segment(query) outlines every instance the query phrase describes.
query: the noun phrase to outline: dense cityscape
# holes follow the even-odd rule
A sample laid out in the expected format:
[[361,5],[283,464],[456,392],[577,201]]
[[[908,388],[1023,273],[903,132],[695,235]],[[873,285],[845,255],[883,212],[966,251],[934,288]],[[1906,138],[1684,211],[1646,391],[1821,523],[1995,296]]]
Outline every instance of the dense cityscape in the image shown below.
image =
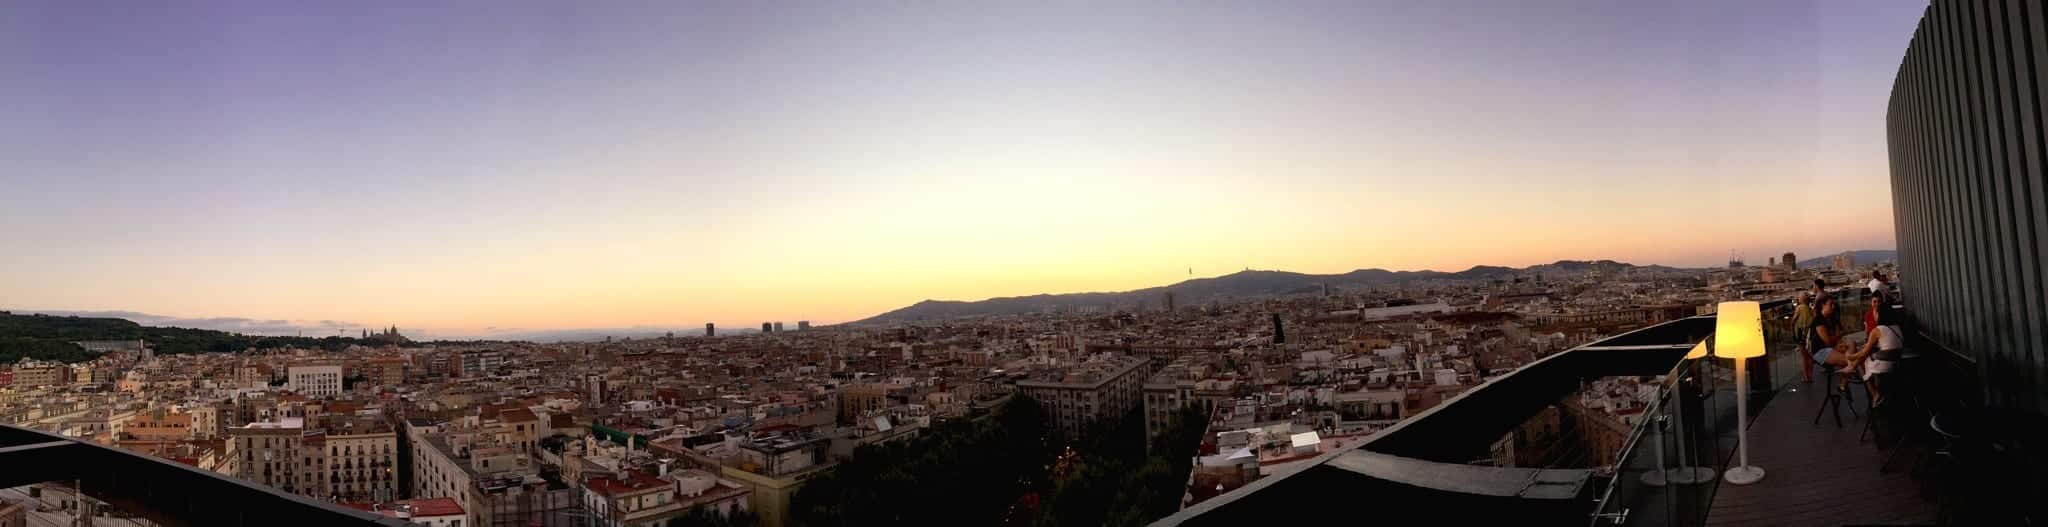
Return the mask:
[[[165,342],[140,339],[75,341],[70,361],[24,357],[0,367],[0,421],[147,455],[317,499],[429,525],[854,525],[964,517],[988,524],[1143,524],[1363,438],[1533,361],[1591,341],[1704,312],[1723,299],[1783,299],[1816,281],[1852,287],[1890,262],[1860,261],[1848,252],[1801,267],[1790,252],[1765,264],[1689,269],[1574,261],[1354,289],[1331,287],[1253,297],[1187,297],[1170,286],[1156,298],[1129,304],[1000,316],[829,326],[764,322],[760,331],[729,335],[709,324],[698,335],[580,342],[415,342],[394,326],[343,338],[280,338],[225,352],[159,353]],[[1498,441],[1483,465],[1510,467],[1611,466],[1656,390],[1651,378],[1599,378]],[[80,514],[120,518],[120,511],[52,482],[0,492],[0,518],[28,519],[28,525],[61,525]],[[10,313],[11,330],[25,336],[85,335],[95,320]],[[876,471],[905,471],[914,480],[898,493],[875,491]],[[1109,500],[1088,488],[1150,489],[1155,495]],[[994,459],[928,459],[965,450]],[[945,508],[912,503],[951,492]],[[946,484],[942,474],[993,481]],[[834,471],[868,471],[852,481]]]
[[1044,2],[407,2],[10,0],[0,8],[0,287],[0,527],[1307,527],[1394,524],[1675,527],[2048,525],[2048,2],[1993,0]]

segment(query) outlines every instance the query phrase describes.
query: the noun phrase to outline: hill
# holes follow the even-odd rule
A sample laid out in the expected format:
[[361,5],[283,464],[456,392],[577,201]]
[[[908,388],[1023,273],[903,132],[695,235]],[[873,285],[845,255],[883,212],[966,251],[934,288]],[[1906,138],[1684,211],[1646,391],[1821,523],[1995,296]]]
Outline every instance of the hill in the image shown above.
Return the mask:
[[1165,293],[1172,292],[1177,304],[1191,305],[1222,299],[1313,293],[1325,286],[1340,288],[1385,286],[1431,280],[1459,281],[1509,279],[1518,276],[1541,276],[1556,277],[1595,272],[1614,274],[1625,272],[1676,272],[1682,270],[1661,266],[1640,266],[1608,260],[1590,261],[1567,260],[1518,269],[1498,266],[1478,266],[1458,272],[1425,271],[1392,271],[1374,268],[1327,275],[1265,270],[1248,270],[1216,277],[1192,279],[1170,285],[1120,292],[1097,292],[993,298],[979,301],[927,300],[852,323],[856,324],[887,323],[1029,313],[1081,307],[1127,307],[1147,303],[1154,305],[1164,301]]
[[[1850,254],[1854,260],[1854,265],[1866,265],[1897,260],[1897,252],[1893,250],[1853,250],[1844,252]],[[1812,267],[1827,267],[1833,265],[1833,258],[1841,253],[1836,253],[1820,257],[1803,260],[1798,263],[1803,268]]]
[[202,329],[145,326],[126,319],[113,318],[17,314],[0,310],[0,362],[15,362],[24,357],[67,362],[81,362],[97,357],[72,342],[92,340],[146,340],[160,354],[174,354],[241,351],[247,349],[294,347],[336,350],[357,344],[371,346],[382,345],[379,341],[340,337],[311,338],[305,337],[256,336]]

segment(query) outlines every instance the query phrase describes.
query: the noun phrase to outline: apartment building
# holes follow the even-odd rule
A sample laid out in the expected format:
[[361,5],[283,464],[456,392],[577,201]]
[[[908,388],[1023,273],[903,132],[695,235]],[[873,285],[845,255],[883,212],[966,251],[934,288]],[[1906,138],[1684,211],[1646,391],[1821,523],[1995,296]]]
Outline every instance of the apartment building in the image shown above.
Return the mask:
[[227,430],[226,453],[217,470],[224,474],[295,493],[305,493],[315,488],[311,459],[303,455],[304,427],[302,419],[289,418],[283,420],[251,423],[246,426],[232,427]]
[[1017,392],[1035,399],[1045,410],[1050,428],[1072,439],[1083,436],[1092,423],[1107,419],[1114,419],[1141,405],[1142,390],[1148,367],[1144,359],[1127,355],[1101,355],[1076,365],[1042,371],[1016,383]]
[[340,365],[319,365],[317,366],[292,366],[288,368],[288,384],[294,392],[311,397],[330,397],[340,395],[343,390],[343,372]]

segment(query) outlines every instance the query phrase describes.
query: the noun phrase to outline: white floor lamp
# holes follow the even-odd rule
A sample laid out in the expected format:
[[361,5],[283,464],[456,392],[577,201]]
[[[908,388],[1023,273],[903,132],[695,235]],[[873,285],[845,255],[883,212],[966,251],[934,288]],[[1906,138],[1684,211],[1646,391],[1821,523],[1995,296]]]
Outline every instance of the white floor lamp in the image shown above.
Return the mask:
[[1753,484],[1764,478],[1765,472],[1762,468],[1751,465],[1747,455],[1749,444],[1747,437],[1748,419],[1746,404],[1749,388],[1746,367],[1747,359],[1763,356],[1765,351],[1761,323],[1760,305],[1753,301],[1721,302],[1717,307],[1714,355],[1720,358],[1733,359],[1735,364],[1736,388],[1738,416],[1738,466],[1728,468],[1724,474],[1725,481],[1737,485]]

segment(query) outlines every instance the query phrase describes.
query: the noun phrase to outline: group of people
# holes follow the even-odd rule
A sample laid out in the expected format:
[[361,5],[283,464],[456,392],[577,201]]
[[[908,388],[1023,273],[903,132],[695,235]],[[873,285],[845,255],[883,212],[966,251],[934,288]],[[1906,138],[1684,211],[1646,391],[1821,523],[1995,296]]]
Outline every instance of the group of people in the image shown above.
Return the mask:
[[1850,342],[1840,320],[1837,295],[1827,291],[1824,280],[1816,278],[1811,290],[1800,293],[1796,301],[1794,320],[1796,334],[1801,335],[1801,349],[1811,357],[1811,361],[1802,361],[1802,379],[1811,384],[1816,367],[1830,368],[1838,373],[1837,382],[1845,385],[1851,378],[1864,378],[1874,404],[1882,403],[1883,395],[1873,377],[1888,372],[1906,343],[1901,327],[1901,314],[1893,306],[1889,284],[1881,272],[1873,270],[1865,287],[1868,291],[1871,308],[1864,313],[1864,337],[1861,343]]

